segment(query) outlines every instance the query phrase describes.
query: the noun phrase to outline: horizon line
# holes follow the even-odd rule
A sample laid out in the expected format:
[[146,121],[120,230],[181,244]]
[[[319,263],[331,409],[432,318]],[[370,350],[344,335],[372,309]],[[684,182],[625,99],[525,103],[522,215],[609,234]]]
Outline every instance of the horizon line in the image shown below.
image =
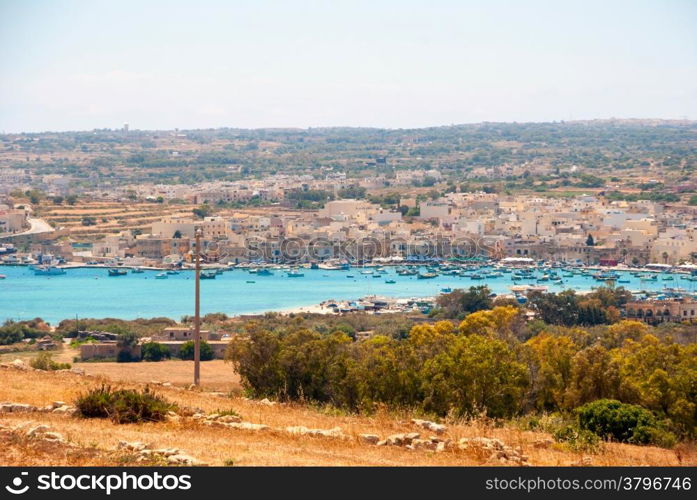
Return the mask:
[[129,125],[129,132],[161,132],[184,131],[192,132],[197,131],[228,130],[253,131],[299,131],[347,129],[362,130],[408,131],[419,130],[425,130],[441,128],[452,128],[483,125],[528,125],[561,124],[605,123],[622,122],[634,123],[649,122],[668,124],[679,124],[684,125],[697,124],[697,120],[686,118],[656,118],[646,117],[642,118],[634,117],[629,118],[612,117],[608,118],[602,118],[536,121],[486,121],[453,123],[445,125],[433,125],[413,127],[388,127],[361,125],[347,125],[297,126],[275,126],[253,127],[218,126],[191,128],[147,128],[143,129],[131,128],[127,121],[119,128],[105,128],[53,130],[26,131],[10,131],[0,130],[0,135],[27,135],[80,133],[104,131],[116,132],[124,130],[123,125]]

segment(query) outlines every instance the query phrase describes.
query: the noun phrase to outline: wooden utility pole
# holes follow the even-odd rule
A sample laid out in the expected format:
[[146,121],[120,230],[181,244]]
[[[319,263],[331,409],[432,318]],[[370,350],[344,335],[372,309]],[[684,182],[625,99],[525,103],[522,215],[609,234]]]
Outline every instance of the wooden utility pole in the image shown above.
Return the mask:
[[201,230],[196,228],[195,237],[195,305],[194,328],[194,386],[200,386],[200,270],[201,266],[200,259],[200,246]]

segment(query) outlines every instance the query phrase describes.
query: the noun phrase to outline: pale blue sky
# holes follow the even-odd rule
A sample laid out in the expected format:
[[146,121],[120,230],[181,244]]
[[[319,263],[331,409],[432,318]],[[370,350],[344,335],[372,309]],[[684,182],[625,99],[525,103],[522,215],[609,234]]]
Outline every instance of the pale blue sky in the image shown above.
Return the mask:
[[270,1],[175,1],[74,1],[0,0],[0,132],[117,128],[128,122],[133,129],[229,127],[344,126],[416,127],[485,121],[543,121],[616,117],[697,118],[697,0],[461,1],[432,0]]

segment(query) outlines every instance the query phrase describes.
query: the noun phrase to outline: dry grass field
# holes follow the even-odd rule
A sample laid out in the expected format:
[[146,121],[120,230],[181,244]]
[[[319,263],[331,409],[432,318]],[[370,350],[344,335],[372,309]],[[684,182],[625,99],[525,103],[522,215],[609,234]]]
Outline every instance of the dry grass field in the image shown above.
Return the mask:
[[[470,450],[449,449],[440,453],[394,446],[376,446],[362,442],[357,436],[364,433],[377,434],[383,438],[391,434],[420,431],[427,438],[430,433],[413,426],[407,413],[381,411],[371,416],[356,416],[331,409],[297,404],[269,404],[211,391],[236,389],[237,383],[229,365],[218,362],[203,362],[203,391],[185,390],[191,375],[191,364],[179,360],[157,363],[83,363],[76,365],[86,371],[85,376],[69,372],[24,371],[12,368],[1,368],[0,401],[43,406],[57,400],[72,403],[79,394],[104,383],[127,387],[142,387],[152,379],[175,384],[170,387],[154,386],[156,392],[182,408],[211,413],[233,409],[246,422],[268,425],[270,429],[260,431],[208,426],[190,418],[158,423],[117,425],[108,420],[93,419],[89,420],[50,413],[0,413],[0,465],[142,465],[134,456],[117,448],[118,441],[140,441],[156,448],[176,448],[202,462],[212,465],[339,465],[346,466],[371,465],[394,466],[417,465],[484,465],[488,458]],[[693,445],[680,445],[672,450],[611,443],[604,444],[599,452],[591,454],[570,451],[560,444],[551,443],[547,434],[520,430],[514,426],[498,427],[485,420],[471,422],[446,422],[448,430],[440,437],[456,441],[463,437],[482,437],[497,438],[528,456],[530,465],[565,466],[575,464],[604,465],[697,465],[697,448]],[[53,443],[27,437],[23,429],[41,423],[63,435],[67,443]],[[344,438],[293,435],[285,430],[289,425],[321,429],[340,428]]]

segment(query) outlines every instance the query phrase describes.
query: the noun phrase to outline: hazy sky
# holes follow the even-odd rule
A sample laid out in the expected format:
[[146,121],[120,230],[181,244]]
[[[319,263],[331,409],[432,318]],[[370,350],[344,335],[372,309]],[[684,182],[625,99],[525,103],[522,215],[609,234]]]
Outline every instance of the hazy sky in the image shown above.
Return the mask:
[[132,129],[220,127],[351,126],[415,127],[486,121],[541,121],[620,117],[697,118],[697,0],[459,1],[432,0],[268,1],[264,0],[70,1],[0,0],[0,132],[118,128],[128,121]]

